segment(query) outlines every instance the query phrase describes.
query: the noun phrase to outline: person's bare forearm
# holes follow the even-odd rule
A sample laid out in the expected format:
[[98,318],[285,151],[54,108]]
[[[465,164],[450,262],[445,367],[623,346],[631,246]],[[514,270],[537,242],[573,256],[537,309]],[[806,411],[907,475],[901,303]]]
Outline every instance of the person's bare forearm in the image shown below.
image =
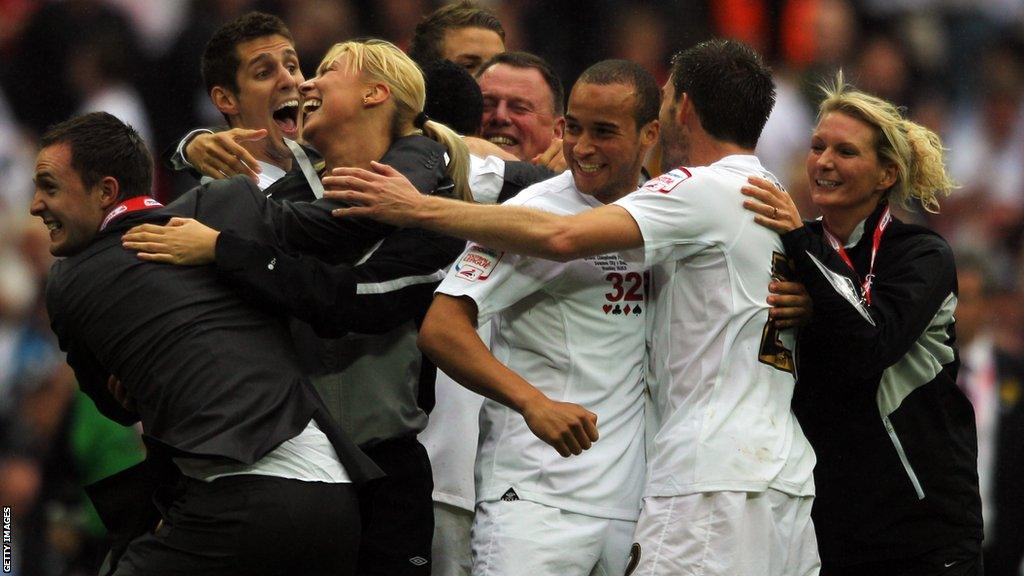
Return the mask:
[[551,446],[564,457],[580,453],[590,447],[598,439],[597,418],[595,414],[576,404],[551,400],[539,390],[497,360],[486,347],[476,331],[474,324],[477,314],[476,304],[468,297],[453,297],[441,294],[435,298],[420,331],[419,346],[446,373],[467,388],[519,412],[533,434]]
[[514,372],[498,361],[480,338],[468,313],[474,305],[441,294],[435,300],[423,323],[419,338],[419,347],[434,362],[436,366],[469,390],[493,400],[521,413],[529,402],[544,395]]
[[371,162],[373,172],[359,168],[339,168],[332,171],[332,176],[324,177],[325,197],[351,204],[333,211],[335,218],[367,217],[393,225],[424,228],[475,241],[490,248],[561,261],[642,246],[643,238],[637,224],[625,209],[611,204],[572,216],[562,216],[519,206],[500,206],[469,204],[448,199],[420,194],[407,179],[390,166]]
[[418,226],[476,242],[496,250],[503,250],[553,260],[568,260],[576,257],[571,246],[563,241],[571,227],[571,217],[562,216],[534,209],[516,206],[500,206],[473,204],[436,197],[424,197],[423,208],[414,214]]

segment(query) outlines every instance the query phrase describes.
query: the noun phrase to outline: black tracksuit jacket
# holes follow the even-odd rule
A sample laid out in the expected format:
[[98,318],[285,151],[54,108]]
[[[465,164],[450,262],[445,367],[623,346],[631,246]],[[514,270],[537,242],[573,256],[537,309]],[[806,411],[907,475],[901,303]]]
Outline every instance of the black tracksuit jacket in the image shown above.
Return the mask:
[[812,512],[823,563],[837,565],[910,558],[964,540],[983,538],[977,470],[977,437],[972,406],[955,383],[959,366],[952,315],[956,300],[956,275],[952,250],[940,236],[925,228],[893,220],[882,236],[875,265],[871,305],[859,303],[861,281],[869,272],[874,232],[885,206],[883,202],[865,222],[863,234],[855,245],[846,249],[857,272],[852,271],[823,238],[821,222],[812,222],[781,237],[788,253],[814,301],[814,320],[799,334],[798,377],[792,408],[817,455],[815,475],[817,497]]

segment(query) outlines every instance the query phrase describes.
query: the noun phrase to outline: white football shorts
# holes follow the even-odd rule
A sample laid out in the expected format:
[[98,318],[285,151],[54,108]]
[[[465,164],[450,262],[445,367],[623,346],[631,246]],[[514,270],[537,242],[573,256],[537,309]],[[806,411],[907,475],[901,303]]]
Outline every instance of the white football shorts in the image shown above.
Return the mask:
[[625,576],[816,576],[820,568],[816,537],[810,515],[813,497],[795,497],[770,489],[760,493],[734,492],[713,492],[667,497],[645,497]]
[[620,576],[624,573],[636,522],[603,518],[574,513],[524,500],[507,501],[506,500],[479,502],[472,531],[473,576]]

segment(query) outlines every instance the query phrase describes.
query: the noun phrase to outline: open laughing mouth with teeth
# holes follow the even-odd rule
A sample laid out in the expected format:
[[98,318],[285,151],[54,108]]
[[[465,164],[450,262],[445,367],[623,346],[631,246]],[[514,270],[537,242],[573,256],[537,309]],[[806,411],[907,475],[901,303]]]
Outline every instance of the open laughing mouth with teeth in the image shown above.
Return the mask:
[[309,98],[303,102],[302,107],[304,122],[315,112],[322,106],[322,100],[315,98]]
[[816,185],[822,188],[830,189],[834,189],[840,185],[841,183],[837,181],[831,180],[819,179],[815,180]]
[[579,170],[584,173],[594,173],[600,170],[604,166],[601,164],[596,164],[584,163],[577,160],[576,165]]
[[490,142],[496,145],[503,147],[513,147],[519,144],[518,140],[510,136],[506,135],[492,135],[485,138]]
[[44,219],[43,221],[47,228],[50,233],[51,238],[61,231],[63,227],[61,223],[57,220],[49,219]]
[[292,99],[281,103],[274,110],[272,115],[275,122],[286,135],[293,137],[297,134],[298,124],[298,108],[299,104],[298,99]]

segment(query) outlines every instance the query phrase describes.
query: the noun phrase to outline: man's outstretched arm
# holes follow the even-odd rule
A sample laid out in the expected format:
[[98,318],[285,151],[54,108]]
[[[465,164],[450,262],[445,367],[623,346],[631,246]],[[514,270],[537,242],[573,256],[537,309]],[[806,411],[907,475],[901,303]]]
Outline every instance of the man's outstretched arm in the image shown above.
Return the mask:
[[420,194],[407,179],[387,165],[373,163],[374,171],[352,168],[340,168],[324,179],[325,197],[352,203],[356,206],[334,210],[335,217],[369,217],[392,225],[424,228],[475,241],[490,248],[555,260],[564,261],[643,246],[643,238],[639,227],[627,210],[614,205],[607,205],[572,216],[562,216],[524,207],[480,205]]
[[492,399],[520,413],[533,433],[554,448],[564,457],[579,454],[598,439],[597,416],[579,405],[552,400],[494,357],[480,338],[476,330],[477,306],[471,298],[437,294],[420,330],[419,346],[439,368],[468,389]]

